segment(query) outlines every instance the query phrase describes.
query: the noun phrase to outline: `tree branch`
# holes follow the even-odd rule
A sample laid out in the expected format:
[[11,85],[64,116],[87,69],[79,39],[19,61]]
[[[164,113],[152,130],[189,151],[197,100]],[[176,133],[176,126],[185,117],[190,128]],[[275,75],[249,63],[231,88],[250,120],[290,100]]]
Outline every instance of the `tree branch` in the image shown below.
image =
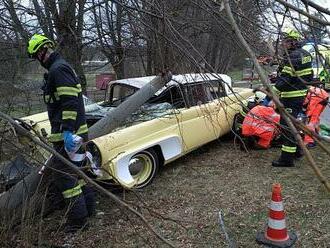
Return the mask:
[[296,11],[297,12],[316,21],[321,24],[328,26],[330,25],[330,22],[323,20],[312,15],[311,15],[305,11],[304,11],[293,5],[283,0],[274,0],[277,2],[285,6],[286,7]]
[[[175,247],[171,242],[167,240],[152,227],[141,213],[134,209],[129,205],[107,190],[95,182],[76,166],[71,162],[65,158],[59,153],[50,147],[46,144],[42,142],[35,137],[27,130],[21,126],[17,123],[11,117],[0,111],[0,118],[4,119],[14,126],[20,134],[26,136],[30,139],[36,144],[52,154],[58,158],[62,162],[68,166],[72,169],[76,175],[84,179],[84,181],[93,186],[100,192],[104,194],[111,199],[120,206],[125,208],[134,214],[142,220],[142,221],[147,227],[153,233],[162,241],[166,244],[171,247]],[[40,167],[35,170],[39,171]]]
[[319,5],[309,0],[301,0],[303,3],[308,5],[312,7],[321,12],[326,13],[324,14],[330,15],[330,10],[322,7],[322,6]]

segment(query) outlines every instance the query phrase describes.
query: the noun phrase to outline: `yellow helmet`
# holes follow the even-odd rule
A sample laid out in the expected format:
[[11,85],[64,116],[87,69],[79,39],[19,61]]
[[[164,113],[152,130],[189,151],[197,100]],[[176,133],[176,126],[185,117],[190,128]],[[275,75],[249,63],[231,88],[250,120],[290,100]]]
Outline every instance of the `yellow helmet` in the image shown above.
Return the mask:
[[38,34],[34,34],[31,38],[28,43],[28,45],[27,49],[29,57],[34,58],[39,49],[43,47],[46,44],[50,44],[52,48],[53,46],[54,48],[55,43],[46,37],[46,36]]
[[284,31],[282,33],[283,38],[289,39],[296,40],[298,41],[302,39],[302,36],[301,35],[297,30],[289,28],[290,29],[287,29]]

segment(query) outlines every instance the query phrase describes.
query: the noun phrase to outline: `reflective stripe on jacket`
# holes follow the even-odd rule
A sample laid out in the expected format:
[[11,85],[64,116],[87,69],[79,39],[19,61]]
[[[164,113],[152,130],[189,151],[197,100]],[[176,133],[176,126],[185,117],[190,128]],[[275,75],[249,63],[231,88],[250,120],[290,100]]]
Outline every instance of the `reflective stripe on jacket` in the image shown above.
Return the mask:
[[312,115],[317,115],[319,116],[324,109],[329,97],[329,94],[324,90],[318,87],[315,87],[313,86],[309,88],[308,91],[307,95],[304,101],[304,105],[307,106],[306,111],[306,115],[310,117]]
[[62,133],[64,131],[70,131],[82,137],[87,142],[88,130],[85,117],[85,113],[82,92],[77,76],[72,68],[58,53],[55,52],[51,54],[49,61],[49,67],[47,81],[44,87],[44,93],[47,106],[48,115],[51,126],[51,134],[49,137],[49,142],[58,142],[63,140]]
[[285,57],[283,61],[283,65],[280,71],[280,74],[278,78],[274,87],[274,91],[278,94],[280,98],[284,98],[305,97],[307,92],[307,88],[305,82],[309,83],[313,80],[312,58],[310,54],[302,48],[299,48],[294,50],[288,51],[289,55]]
[[276,128],[276,124],[278,124],[280,120],[280,115],[276,113],[274,109],[270,107],[259,105],[250,110],[246,116],[243,122],[242,129],[242,134],[246,136],[256,136],[265,139],[269,140],[269,144],[272,139]]

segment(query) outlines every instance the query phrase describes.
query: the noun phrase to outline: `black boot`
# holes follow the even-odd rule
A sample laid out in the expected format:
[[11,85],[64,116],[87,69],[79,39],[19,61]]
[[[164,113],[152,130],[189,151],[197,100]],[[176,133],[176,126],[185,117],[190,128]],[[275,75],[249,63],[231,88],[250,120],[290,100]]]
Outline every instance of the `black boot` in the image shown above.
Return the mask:
[[289,153],[285,151],[282,150],[281,155],[279,159],[272,162],[272,166],[275,167],[294,167],[294,159],[295,153]]
[[275,167],[294,167],[294,165],[293,161],[286,161],[279,159],[280,160],[276,160],[272,162],[272,166]]
[[301,148],[297,148],[297,150],[294,157],[295,160],[301,160],[303,158],[304,154],[302,149]]
[[76,233],[78,231],[82,231],[87,229],[88,227],[87,219],[86,218],[82,218],[80,219],[67,219],[69,220],[65,223],[64,230],[65,233]]
[[95,216],[95,210],[96,204],[95,197],[95,193],[94,189],[87,185],[86,185],[82,187],[82,189],[84,196],[87,210],[88,214],[87,216],[90,217]]

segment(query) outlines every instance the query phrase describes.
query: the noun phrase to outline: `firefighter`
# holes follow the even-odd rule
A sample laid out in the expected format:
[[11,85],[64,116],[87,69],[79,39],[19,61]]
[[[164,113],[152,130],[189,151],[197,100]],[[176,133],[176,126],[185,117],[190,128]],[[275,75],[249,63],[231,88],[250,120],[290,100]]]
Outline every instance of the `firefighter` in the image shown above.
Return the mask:
[[246,137],[252,138],[256,142],[252,142],[255,148],[260,149],[268,149],[270,146],[273,139],[278,133],[277,125],[280,120],[280,115],[275,112],[274,106],[271,101],[269,104],[269,106],[259,105],[256,106],[250,110],[244,119],[242,126],[242,135]]
[[[84,147],[79,147],[82,142],[86,142],[88,138],[88,130],[85,117],[85,113],[82,92],[77,76],[74,70],[61,56],[58,52],[54,51],[55,43],[43,35],[38,34],[34,34],[29,41],[27,50],[29,57],[38,60],[43,67],[48,70],[48,74],[45,74],[45,83],[43,87],[44,96],[44,100],[47,106],[48,115],[51,126],[51,133],[48,140],[52,142],[55,150],[68,159],[74,157],[79,159],[70,160],[78,166],[84,166],[86,159],[81,156],[74,156],[76,152],[83,154]],[[77,178],[71,170],[57,158],[53,157],[53,165],[56,171],[52,173],[53,180],[53,184],[62,195],[69,208],[66,222],[64,228],[64,232],[74,232],[86,227],[87,217],[94,214],[95,202],[94,193],[92,189]]]
[[[301,36],[297,30],[289,29],[282,33],[281,42],[284,49],[284,53],[282,65],[274,87],[275,92],[279,97],[286,111],[294,117],[297,118],[298,114],[302,111],[303,103],[307,92],[307,88],[305,83],[312,82],[313,77],[312,62],[312,58],[309,53],[301,48]],[[281,155],[278,160],[272,161],[272,166],[279,167],[290,167],[294,166],[294,159],[299,151],[297,151],[297,146],[296,141],[283,117],[281,119],[282,131],[284,134],[284,139],[281,150]]]
[[[308,90],[308,92],[304,102],[304,105],[306,109],[306,113],[308,120],[307,127],[308,127],[310,131],[316,132],[319,128],[320,118],[320,116],[323,111],[328,103],[329,95],[325,90],[320,88],[320,87],[315,86],[311,86]],[[304,138],[304,142],[308,148],[312,148],[316,146],[315,142],[314,142],[313,138],[306,134]]]

